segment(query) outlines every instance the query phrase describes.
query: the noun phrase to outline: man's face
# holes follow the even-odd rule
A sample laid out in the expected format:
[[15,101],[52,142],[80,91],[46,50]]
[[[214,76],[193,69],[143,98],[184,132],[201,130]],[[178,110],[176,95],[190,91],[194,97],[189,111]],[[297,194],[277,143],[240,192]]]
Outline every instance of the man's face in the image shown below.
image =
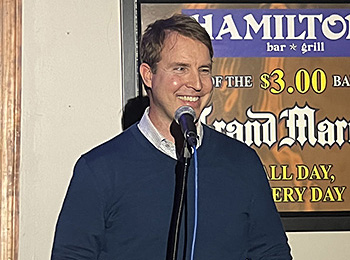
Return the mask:
[[177,33],[171,32],[165,40],[163,49],[161,53],[161,59],[157,66],[156,74],[150,72],[148,81],[143,77],[146,85],[151,89],[150,94],[150,107],[149,116],[153,123],[157,126],[165,125],[169,126],[173,119],[176,110],[180,107],[185,105],[190,106],[194,109],[198,118],[204,108],[210,100],[213,88],[211,77],[211,60],[208,48],[203,43],[181,35]]

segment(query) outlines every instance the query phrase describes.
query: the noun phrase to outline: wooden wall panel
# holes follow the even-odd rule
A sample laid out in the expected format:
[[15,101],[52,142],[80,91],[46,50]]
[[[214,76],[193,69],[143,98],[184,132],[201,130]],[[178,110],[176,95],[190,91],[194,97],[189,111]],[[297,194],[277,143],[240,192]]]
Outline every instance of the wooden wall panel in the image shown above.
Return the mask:
[[18,242],[19,236],[18,232],[19,208],[19,172],[20,144],[21,102],[21,56],[22,14],[22,0],[0,0],[0,18],[1,22],[0,29],[0,59],[0,75],[1,87],[0,98],[1,102],[0,107],[1,124],[0,141],[0,162],[1,174],[0,185],[1,191],[0,209],[1,213],[0,224],[0,253],[1,260],[18,260]]

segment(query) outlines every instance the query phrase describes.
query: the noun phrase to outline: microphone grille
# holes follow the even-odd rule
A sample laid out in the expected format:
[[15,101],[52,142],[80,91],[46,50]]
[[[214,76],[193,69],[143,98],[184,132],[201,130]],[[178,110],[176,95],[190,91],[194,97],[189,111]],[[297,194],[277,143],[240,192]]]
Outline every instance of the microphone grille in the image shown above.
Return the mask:
[[177,123],[179,123],[178,121],[182,115],[186,114],[190,114],[193,118],[194,119],[196,119],[196,114],[194,110],[191,106],[183,106],[179,107],[175,112],[175,114],[174,118]]

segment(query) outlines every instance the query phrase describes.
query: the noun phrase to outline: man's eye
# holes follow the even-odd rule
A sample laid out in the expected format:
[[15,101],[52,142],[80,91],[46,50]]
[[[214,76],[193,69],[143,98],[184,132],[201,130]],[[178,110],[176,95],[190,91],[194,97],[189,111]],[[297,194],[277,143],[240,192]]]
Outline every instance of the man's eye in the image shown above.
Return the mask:
[[183,67],[175,67],[174,70],[180,72],[184,71],[186,69]]
[[200,68],[200,73],[208,75],[211,74],[211,70],[208,68],[202,68],[201,70]]

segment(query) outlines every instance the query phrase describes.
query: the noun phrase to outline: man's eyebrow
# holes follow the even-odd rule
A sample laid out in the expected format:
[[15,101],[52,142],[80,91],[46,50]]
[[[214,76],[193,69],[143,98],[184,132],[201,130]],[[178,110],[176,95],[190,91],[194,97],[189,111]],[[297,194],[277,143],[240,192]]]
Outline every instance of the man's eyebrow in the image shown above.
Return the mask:
[[[174,62],[170,64],[172,65],[170,66],[178,66],[185,67],[189,67],[192,66],[188,63],[182,62]],[[212,63],[210,62],[211,63],[201,65],[201,66],[198,67],[200,68],[207,68],[212,69]]]
[[191,65],[189,63],[179,62],[174,62],[170,64],[173,66],[177,66],[188,67]]
[[198,68],[207,68],[212,69],[212,63],[209,63],[207,64],[202,65]]

